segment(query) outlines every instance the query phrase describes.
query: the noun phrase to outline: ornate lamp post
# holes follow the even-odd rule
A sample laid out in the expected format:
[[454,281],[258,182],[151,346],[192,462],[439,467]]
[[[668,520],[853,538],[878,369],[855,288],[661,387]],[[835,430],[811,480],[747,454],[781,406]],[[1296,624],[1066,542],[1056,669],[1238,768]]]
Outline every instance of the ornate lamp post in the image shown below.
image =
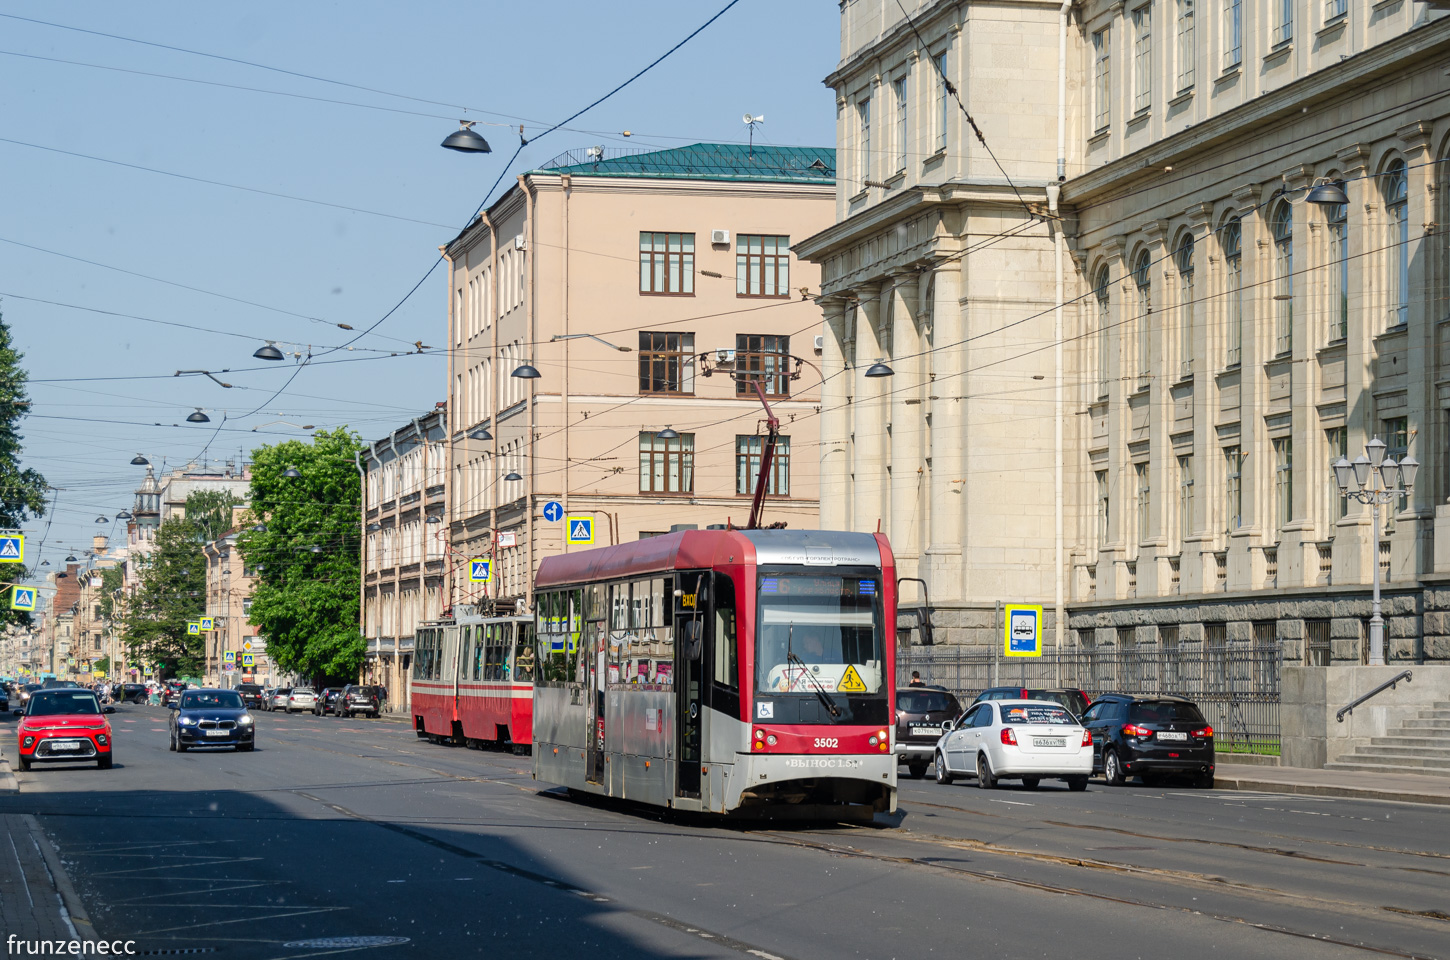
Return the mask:
[[1386,444],[1377,437],[1365,444],[1365,451],[1352,463],[1342,456],[1332,466],[1342,496],[1373,506],[1373,591],[1369,664],[1379,666],[1385,665],[1384,641],[1380,591],[1380,566],[1378,554],[1380,538],[1380,506],[1392,504],[1401,494],[1398,485],[1402,479],[1406,491],[1412,490],[1419,465],[1418,461],[1407,455],[1398,463],[1385,457]]

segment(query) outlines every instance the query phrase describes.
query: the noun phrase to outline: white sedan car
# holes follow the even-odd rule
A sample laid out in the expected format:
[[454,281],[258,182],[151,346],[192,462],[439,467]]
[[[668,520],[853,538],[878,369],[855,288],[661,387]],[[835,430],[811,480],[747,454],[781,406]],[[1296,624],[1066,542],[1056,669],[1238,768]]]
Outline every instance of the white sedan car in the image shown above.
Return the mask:
[[937,744],[934,759],[938,783],[949,784],[959,777],[976,776],[980,788],[992,789],[1000,779],[1020,779],[1027,789],[1035,789],[1043,778],[1065,780],[1072,791],[1084,791],[1093,768],[1092,738],[1068,709],[1055,702],[1034,700],[998,700],[980,702],[969,707],[953,728],[945,733]]

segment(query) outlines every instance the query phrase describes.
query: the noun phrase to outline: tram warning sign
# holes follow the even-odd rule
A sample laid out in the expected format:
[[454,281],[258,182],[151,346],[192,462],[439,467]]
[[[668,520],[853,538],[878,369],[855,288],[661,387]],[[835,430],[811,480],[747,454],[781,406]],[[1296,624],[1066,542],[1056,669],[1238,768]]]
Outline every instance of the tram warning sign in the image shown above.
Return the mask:
[[1039,605],[1019,605],[1007,604],[1005,611],[1004,655],[1010,657],[1041,657],[1043,653],[1041,631],[1043,608]]
[[27,587],[16,586],[12,588],[10,610],[33,611],[36,605],[36,589]]
[[22,563],[24,558],[24,535],[19,533],[0,534],[0,563]]
[[470,559],[470,580],[473,582],[489,582],[491,579],[491,560],[485,559]]
[[590,516],[570,516],[568,519],[567,544],[594,544],[594,518]]
[[867,693],[867,688],[856,669],[855,665],[848,665],[846,670],[837,686],[838,691],[849,693]]

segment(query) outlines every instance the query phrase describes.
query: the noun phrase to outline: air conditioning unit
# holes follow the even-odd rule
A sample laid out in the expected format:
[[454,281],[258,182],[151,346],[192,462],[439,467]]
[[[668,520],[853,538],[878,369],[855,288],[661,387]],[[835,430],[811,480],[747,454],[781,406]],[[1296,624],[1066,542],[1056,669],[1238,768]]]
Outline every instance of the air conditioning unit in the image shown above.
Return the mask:
[[730,364],[735,362],[736,352],[734,349],[722,348],[715,349],[715,356],[717,363],[724,364]]
[[817,353],[822,353],[824,346],[824,335],[816,335],[814,338],[814,351]]
[[730,234],[729,230],[723,229],[712,229],[711,234],[711,243],[718,245],[728,245],[730,241]]
[[521,251],[526,249],[524,236],[521,234],[514,237],[514,248]]

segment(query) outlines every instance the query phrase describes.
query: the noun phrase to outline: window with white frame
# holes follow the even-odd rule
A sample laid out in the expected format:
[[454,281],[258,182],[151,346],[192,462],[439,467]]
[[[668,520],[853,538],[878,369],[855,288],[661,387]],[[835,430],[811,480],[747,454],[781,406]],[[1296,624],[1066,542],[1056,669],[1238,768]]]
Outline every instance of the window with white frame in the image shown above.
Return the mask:
[[1334,427],[1325,430],[1329,467],[1326,472],[1327,484],[1326,502],[1329,506],[1327,517],[1327,537],[1333,539],[1337,530],[1337,521],[1348,515],[1348,498],[1342,495],[1333,471],[1333,464],[1341,458],[1347,459],[1347,429],[1343,427]]
[[907,117],[908,106],[907,99],[907,78],[903,76],[895,79],[892,84],[895,101],[896,117],[895,149],[896,153],[895,173],[905,172],[907,160],[907,138],[908,134]]
[[1193,509],[1194,503],[1194,459],[1192,455],[1177,456],[1179,492],[1178,535],[1180,550],[1184,540],[1191,536],[1194,531]]
[[1194,17],[1196,0],[1176,0],[1176,55],[1177,89],[1179,93],[1185,92],[1193,87],[1195,82],[1195,22]]
[[1325,0],[1325,23],[1327,25],[1347,16],[1348,12],[1348,0]]
[[1102,132],[1109,127],[1111,120],[1111,70],[1110,27],[1092,33],[1094,65],[1093,107],[1095,132]]
[[1195,243],[1192,234],[1185,232],[1181,237],[1174,253],[1174,259],[1178,275],[1178,328],[1180,347],[1180,374],[1185,378],[1194,373],[1194,341],[1193,316],[1195,304],[1195,268],[1194,259]]
[[1223,290],[1223,310],[1225,317],[1226,366],[1233,367],[1239,365],[1242,359],[1243,330],[1242,277],[1242,228],[1240,218],[1234,217],[1224,223],[1219,232],[1220,245],[1224,259]]
[[1224,448],[1225,474],[1225,509],[1226,531],[1231,532],[1239,529],[1243,522],[1242,474],[1243,460],[1240,447],[1236,445]]
[[1348,204],[1337,204],[1326,208],[1330,260],[1328,302],[1329,313],[1328,338],[1331,342],[1346,339],[1349,313],[1348,304],[1349,274],[1348,239]]
[[1228,71],[1239,66],[1242,61],[1242,0],[1222,0],[1223,6],[1222,44],[1223,48],[1223,70]]
[[1281,531],[1293,518],[1293,491],[1292,438],[1286,437],[1272,440],[1275,469],[1275,504],[1276,516],[1271,528]]
[[1293,20],[1295,0],[1267,0],[1267,5],[1270,9],[1272,21],[1271,44],[1276,47],[1289,43],[1293,38]]
[[1097,394],[1099,398],[1106,396],[1109,390],[1110,305],[1110,276],[1108,266],[1103,266],[1098,272],[1094,288],[1096,315],[1097,379]]
[[1135,315],[1134,320],[1140,386],[1146,385],[1152,376],[1151,320],[1152,310],[1151,266],[1153,261],[1147,249],[1140,251],[1134,263],[1133,280],[1136,293]]
[[1294,251],[1293,234],[1293,212],[1289,203],[1282,201],[1275,208],[1272,220],[1272,228],[1274,248],[1274,278],[1273,295],[1275,310],[1275,351],[1278,356],[1292,352]]
[[1097,530],[1098,546],[1104,546],[1109,542],[1110,522],[1110,502],[1108,478],[1108,471],[1096,471],[1094,475],[1096,488],[1097,520]]
[[1390,295],[1387,322],[1391,327],[1407,323],[1410,290],[1409,281],[1410,251],[1408,209],[1408,185],[1405,161],[1397,159],[1390,164],[1382,180],[1388,227],[1389,260],[1388,285]]
[[872,135],[871,114],[871,98],[865,98],[857,102],[858,131],[859,129],[858,146],[859,155],[858,170],[860,182],[857,186],[863,190],[866,186],[865,181],[870,179],[872,175],[871,154],[871,139]]
[[1150,463],[1134,463],[1134,469],[1136,485],[1137,526],[1135,542],[1141,542],[1149,538],[1151,527],[1151,502]]
[[936,90],[937,94],[937,122],[935,152],[943,152],[947,149],[948,129],[950,114],[950,98],[947,87],[947,55],[945,51],[933,58],[937,76]]
[[1140,113],[1151,108],[1153,59],[1152,52],[1151,4],[1146,4],[1133,10],[1131,16],[1134,34],[1133,80],[1134,96],[1134,113]]
[[[1408,417],[1402,416],[1382,419],[1382,437],[1386,445],[1385,458],[1398,462],[1404,459],[1408,454],[1409,435],[1408,430]],[[1394,507],[1395,512],[1407,509],[1407,491],[1401,474],[1397,487],[1399,494]]]

